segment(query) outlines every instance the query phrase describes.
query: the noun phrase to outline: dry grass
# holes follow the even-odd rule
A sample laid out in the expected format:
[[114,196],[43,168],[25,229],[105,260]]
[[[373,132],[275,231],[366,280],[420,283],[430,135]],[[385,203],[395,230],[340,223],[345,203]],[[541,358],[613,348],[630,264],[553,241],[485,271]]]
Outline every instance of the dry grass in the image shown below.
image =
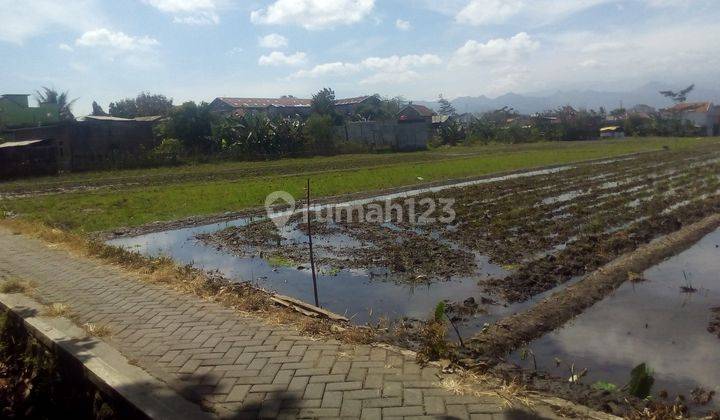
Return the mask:
[[35,287],[34,282],[12,277],[8,279],[0,285],[0,293],[10,294],[15,293],[19,293],[29,295],[34,292]]
[[61,303],[54,303],[46,307],[43,313],[44,316],[51,317],[65,317],[70,316],[71,311],[69,306],[65,304]]
[[99,325],[91,323],[86,323],[82,325],[82,327],[88,335],[96,337],[102,337],[109,336],[111,332],[110,328],[105,325]]
[[448,391],[455,395],[464,396],[474,396],[479,398],[486,397],[500,397],[507,407],[517,407],[518,405],[530,408],[534,407],[534,402],[529,396],[527,390],[520,384],[516,382],[504,382],[497,378],[486,375],[479,375],[469,372],[461,371],[450,377],[446,377],[436,384],[439,387]]

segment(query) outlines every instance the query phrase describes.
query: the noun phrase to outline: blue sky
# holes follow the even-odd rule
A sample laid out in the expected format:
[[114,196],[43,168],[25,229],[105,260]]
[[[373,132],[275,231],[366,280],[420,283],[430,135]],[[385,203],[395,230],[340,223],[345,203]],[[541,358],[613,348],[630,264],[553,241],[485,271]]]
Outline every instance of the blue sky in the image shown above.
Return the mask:
[[112,1],[90,0],[0,0],[0,93],[29,93],[44,85],[70,91],[71,97],[79,97],[76,114],[88,113],[93,99],[106,108],[109,102],[145,91],[166,94],[178,103],[188,100],[210,100],[218,96],[279,96],[287,93],[305,98],[326,85],[335,89],[338,98],[373,93],[414,99],[434,99],[441,93],[448,97],[540,92],[585,88],[612,90],[632,89],[652,80],[682,85],[694,82],[708,88],[720,88],[720,9],[717,0],[419,0],[134,0]]

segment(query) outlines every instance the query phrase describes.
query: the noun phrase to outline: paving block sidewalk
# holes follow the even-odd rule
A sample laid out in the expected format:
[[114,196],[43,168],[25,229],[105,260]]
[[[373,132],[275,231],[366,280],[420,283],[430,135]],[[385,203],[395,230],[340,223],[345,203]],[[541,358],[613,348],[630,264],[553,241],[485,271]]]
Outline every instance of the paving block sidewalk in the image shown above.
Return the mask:
[[453,395],[437,385],[439,370],[435,367],[420,367],[412,358],[390,350],[364,345],[351,345],[328,339],[319,340],[304,336],[291,327],[269,324],[258,318],[241,314],[215,303],[144,282],[113,267],[51,247],[39,241],[0,228],[0,278],[19,277],[37,282],[37,297],[47,303],[63,303],[69,305],[80,321],[109,326],[112,335],[105,340],[133,362],[192,401],[202,401],[222,417],[243,418],[339,418],[465,418],[482,419],[519,418],[516,413],[504,409],[502,400],[497,396],[477,397]]

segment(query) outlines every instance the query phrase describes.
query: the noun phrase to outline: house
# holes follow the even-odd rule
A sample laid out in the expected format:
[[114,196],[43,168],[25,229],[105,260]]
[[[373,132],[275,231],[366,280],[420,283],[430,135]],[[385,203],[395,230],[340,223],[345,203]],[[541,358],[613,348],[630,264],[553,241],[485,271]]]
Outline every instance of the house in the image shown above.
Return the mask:
[[[8,141],[5,147],[12,150],[5,150],[4,155],[23,156],[24,161],[35,163],[18,167],[3,176],[11,176],[13,171],[18,175],[45,174],[51,165],[38,162],[53,162],[55,170],[78,171],[105,168],[114,165],[122,165],[124,161],[134,161],[143,152],[153,149],[157,142],[152,128],[160,121],[162,117],[141,117],[129,119],[106,116],[87,116],[78,121],[61,122],[51,125],[6,129],[0,132],[0,136]],[[50,150],[55,157],[49,161]],[[38,150],[41,145],[44,149]]]
[[29,107],[29,94],[4,94],[0,96],[0,127],[38,126],[39,125],[57,123],[59,120],[59,107],[55,104],[40,104],[35,107]]
[[413,122],[425,122],[431,124],[433,123],[433,116],[437,115],[434,111],[427,107],[426,106],[413,104],[411,103],[400,110],[398,114],[398,122],[404,123]]
[[622,126],[608,126],[600,129],[600,138],[624,138],[625,136],[624,130]]
[[663,110],[664,114],[678,117],[686,121],[690,122],[702,131],[704,135],[711,136],[720,134],[720,107],[714,106],[712,102],[697,102],[695,103],[681,103],[667,109]]
[[[280,116],[284,117],[299,116],[304,117],[309,116],[311,109],[312,99],[306,99],[296,98],[292,96],[286,96],[279,98],[243,98],[219,97],[212,101],[209,108],[214,112],[230,115],[242,116],[249,112],[255,112],[264,113],[270,116]],[[345,115],[353,115],[359,106],[366,104],[379,103],[379,98],[376,96],[360,96],[360,97],[341,99],[335,100],[335,107],[338,113]]]
[[10,141],[0,143],[0,179],[8,179],[13,177],[35,175],[50,175],[58,172],[58,158],[57,147],[53,139],[33,139],[22,141]]

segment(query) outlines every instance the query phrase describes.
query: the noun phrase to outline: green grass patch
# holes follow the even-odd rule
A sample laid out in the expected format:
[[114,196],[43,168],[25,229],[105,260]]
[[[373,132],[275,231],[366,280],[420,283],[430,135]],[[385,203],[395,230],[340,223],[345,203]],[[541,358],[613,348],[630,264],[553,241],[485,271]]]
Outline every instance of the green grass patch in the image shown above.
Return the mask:
[[291,260],[281,256],[270,256],[270,257],[266,259],[266,260],[270,266],[275,267],[295,267],[295,262]]
[[[160,174],[164,176],[198,171],[196,167],[167,168],[107,173],[75,174],[60,180],[71,180],[76,183],[89,182],[107,176],[131,178],[143,174],[149,179],[141,184],[89,192],[74,192],[4,200],[0,201],[0,210],[13,212],[31,220],[78,232],[102,231],[125,226],[136,226],[155,221],[166,221],[191,216],[236,211],[263,205],[266,195],[275,190],[284,190],[297,197],[303,196],[306,179],[310,177],[314,197],[373,191],[394,187],[560,164],[610,157],[636,152],[659,150],[665,147],[674,149],[693,148],[719,139],[687,139],[649,138],[606,141],[529,144],[510,146],[458,147],[418,153],[384,155],[354,155],[307,159],[294,159],[271,162],[248,162],[215,164],[216,174],[231,167],[235,172],[233,179],[203,181],[189,180],[152,185],[151,178]],[[308,175],[313,163],[323,163],[325,170]],[[42,179],[19,181],[27,186],[42,184]],[[240,169],[256,168],[245,177]],[[0,191],[10,186],[0,183]],[[14,182],[11,188],[18,188],[19,182]],[[212,167],[205,165],[203,170],[210,171]]]

